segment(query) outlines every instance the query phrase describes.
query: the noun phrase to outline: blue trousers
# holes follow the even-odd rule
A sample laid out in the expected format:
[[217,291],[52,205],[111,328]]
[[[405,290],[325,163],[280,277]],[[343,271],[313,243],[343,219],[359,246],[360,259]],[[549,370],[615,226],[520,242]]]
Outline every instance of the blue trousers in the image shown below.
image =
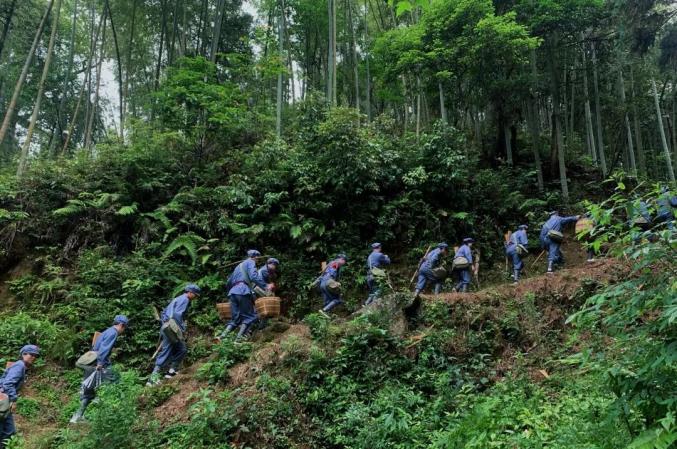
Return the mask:
[[[120,378],[119,374],[114,371],[110,365],[109,367],[102,369],[101,374],[101,379],[102,383],[114,383],[118,382]],[[96,395],[95,389],[81,389],[80,396],[81,401],[84,400],[90,401],[94,399]],[[96,367],[94,366],[90,366],[85,369],[83,373],[83,381],[86,379],[95,371]]]
[[187,349],[184,341],[180,341],[173,344],[161,333],[162,345],[156,360],[156,367],[163,368],[168,364],[169,364],[171,368],[177,369],[187,354]]
[[320,283],[320,289],[323,299],[324,304],[323,311],[328,312],[339,305],[343,303],[343,302],[339,294],[336,294],[329,291],[325,282]]
[[374,301],[381,293],[381,289],[379,283],[372,274],[368,273],[367,276],[367,285],[369,293],[367,300],[365,304],[368,305]]
[[470,284],[472,279],[470,271],[470,268],[456,270],[458,282],[456,286],[456,291],[460,291],[467,288]]
[[258,316],[255,309],[253,295],[237,295],[233,294],[229,296],[229,300],[231,307],[231,311],[232,317],[229,326],[237,327],[243,324],[250,325],[258,320]]
[[546,237],[542,242],[542,247],[548,251],[548,262],[554,264],[564,264],[564,258],[561,252],[560,248],[561,244],[554,241]]
[[4,448],[6,444],[6,440],[16,433],[16,429],[14,420],[12,412],[4,420],[0,420],[0,449]]
[[416,290],[423,291],[426,287],[429,282],[433,284],[437,294],[442,284],[439,279],[435,277],[430,269],[426,268],[420,268],[416,286]]

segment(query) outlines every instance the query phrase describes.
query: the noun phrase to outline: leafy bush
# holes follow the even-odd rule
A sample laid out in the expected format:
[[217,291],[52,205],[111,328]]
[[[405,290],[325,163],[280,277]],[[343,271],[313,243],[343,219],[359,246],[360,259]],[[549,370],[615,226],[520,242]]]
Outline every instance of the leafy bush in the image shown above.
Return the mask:
[[199,369],[197,373],[198,377],[202,379],[207,380],[211,383],[226,383],[229,379],[229,374],[228,369],[238,363],[246,361],[251,353],[252,347],[250,343],[236,343],[232,338],[226,338],[220,343],[214,347],[215,353],[211,359],[203,364]]
[[68,341],[69,337],[68,333],[60,326],[47,317],[37,318],[32,315],[22,312],[0,316],[0,333],[3,337],[0,341],[0,353],[5,361],[13,361],[19,358],[19,351],[25,344],[35,344],[42,348],[43,354],[51,358],[58,359],[70,354],[72,343]]

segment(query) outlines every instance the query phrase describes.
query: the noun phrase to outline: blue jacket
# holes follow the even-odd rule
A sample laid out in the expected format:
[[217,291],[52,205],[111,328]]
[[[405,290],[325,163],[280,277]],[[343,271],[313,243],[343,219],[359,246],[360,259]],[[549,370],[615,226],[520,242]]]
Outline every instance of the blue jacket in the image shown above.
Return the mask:
[[390,258],[382,253],[377,251],[373,251],[367,258],[367,266],[368,272],[372,268],[379,268],[391,264]]
[[431,251],[427,255],[421,265],[420,270],[429,270],[436,267],[440,264],[442,256],[441,252],[443,251],[439,248],[436,248]]
[[528,239],[526,231],[522,229],[520,229],[512,234],[510,240],[507,245],[508,246],[519,244],[526,246],[528,245]]
[[259,277],[267,284],[268,284],[272,283],[276,281],[278,277],[278,272],[276,271],[273,272],[269,271],[267,264],[266,264],[258,270]]
[[6,370],[0,380],[0,388],[9,398],[10,402],[16,402],[18,397],[18,393],[22,386],[25,380],[26,367],[23,360],[19,360]]
[[[226,288],[229,289],[228,295],[249,295],[254,293],[253,288],[256,285],[264,289],[267,287],[266,282],[262,279],[257,270],[254,259],[248,258],[242,262],[236,267],[228,280]],[[247,273],[251,287],[251,289],[248,284],[244,273]]]
[[324,283],[330,279],[333,279],[337,281],[340,277],[340,273],[341,267],[338,262],[338,260],[334,260],[329,263],[326,268],[321,277],[321,282]]
[[562,232],[564,226],[570,223],[577,221],[577,216],[572,216],[562,217],[558,215],[553,215],[548,219],[542,227],[541,231],[540,236],[541,241],[546,241],[547,235],[550,230],[554,230],[560,232]]
[[169,321],[172,317],[181,329],[185,332],[186,328],[184,320],[190,303],[186,293],[185,293],[175,298],[174,298],[162,312],[161,317],[163,323]]
[[118,335],[118,333],[114,326],[111,326],[101,334],[91,349],[98,352],[97,359],[97,364],[106,367],[111,366],[110,356]]
[[454,258],[460,257],[464,257],[472,264],[473,260],[472,257],[472,253],[470,247],[466,244],[462,244],[456,252]]

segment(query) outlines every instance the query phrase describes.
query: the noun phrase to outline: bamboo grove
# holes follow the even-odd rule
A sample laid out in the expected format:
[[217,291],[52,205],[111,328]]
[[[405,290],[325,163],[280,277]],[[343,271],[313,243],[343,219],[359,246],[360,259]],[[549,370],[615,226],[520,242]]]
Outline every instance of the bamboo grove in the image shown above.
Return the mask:
[[[126,142],[135,122],[158,120],[160,99],[156,94],[168,72],[186,58],[202,58],[216,65],[217,82],[230,83],[245,94],[237,99],[262,120],[255,133],[284,135],[299,103],[318,94],[330,105],[357,108],[366,123],[386,116],[395,120],[398,132],[416,136],[440,119],[467,134],[474,150],[488,166],[522,164],[535,169],[540,191],[548,180],[559,182],[564,199],[568,197],[567,169],[586,159],[604,176],[618,169],[654,179],[674,179],[674,165],[677,158],[677,29],[675,4],[669,1],[591,0],[387,0],[137,0],[1,0],[0,7],[0,138],[2,165],[15,167],[20,176],[32,157],[60,157],[80,149],[95,152],[95,144],[111,139]],[[212,144],[206,134],[198,141],[202,150]],[[203,114],[196,123],[208,123],[210,118]]]

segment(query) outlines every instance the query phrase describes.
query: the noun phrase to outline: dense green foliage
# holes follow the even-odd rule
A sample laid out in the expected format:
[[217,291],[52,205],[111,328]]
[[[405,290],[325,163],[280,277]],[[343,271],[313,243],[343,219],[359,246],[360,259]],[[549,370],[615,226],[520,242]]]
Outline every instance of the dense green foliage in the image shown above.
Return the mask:
[[[588,0],[256,0],[0,0],[0,114],[6,125],[0,135],[0,364],[14,359],[23,343],[38,343],[45,352],[19,404],[22,434],[10,443],[11,448],[352,448],[601,448],[667,449],[677,441],[676,235],[665,227],[641,231],[631,219],[643,199],[654,214],[661,187],[674,187],[677,107],[675,6],[672,1]],[[556,207],[567,213],[589,212],[598,225],[586,243],[617,261],[618,269],[608,285],[585,273],[568,295],[535,286],[532,291],[484,290],[471,301],[411,303],[409,278],[428,245],[473,236],[480,252],[484,287],[505,282],[503,233],[529,223],[532,254],[545,211]],[[212,337],[222,329],[213,305],[224,300],[226,277],[250,247],[282,260],[279,288],[287,317],[262,331],[254,342],[212,344]],[[159,334],[154,315],[190,281],[204,290],[189,311],[189,388],[178,382],[143,389]],[[72,362],[89,347],[93,332],[105,329],[119,312],[131,317],[131,326],[119,340],[112,360],[124,369],[121,384],[104,387],[88,412],[89,425],[68,427],[81,378]],[[332,321],[316,313],[321,298],[308,287],[326,261],[340,251],[349,254],[342,280],[346,304]],[[386,305],[364,315],[365,261],[372,241],[380,241],[393,261]],[[180,416],[164,416],[166,404],[174,404]],[[538,276],[541,265],[527,267],[527,277]],[[278,336],[290,324],[304,331]],[[21,84],[20,70],[27,59],[26,83]],[[33,35],[44,14],[44,31]]]

